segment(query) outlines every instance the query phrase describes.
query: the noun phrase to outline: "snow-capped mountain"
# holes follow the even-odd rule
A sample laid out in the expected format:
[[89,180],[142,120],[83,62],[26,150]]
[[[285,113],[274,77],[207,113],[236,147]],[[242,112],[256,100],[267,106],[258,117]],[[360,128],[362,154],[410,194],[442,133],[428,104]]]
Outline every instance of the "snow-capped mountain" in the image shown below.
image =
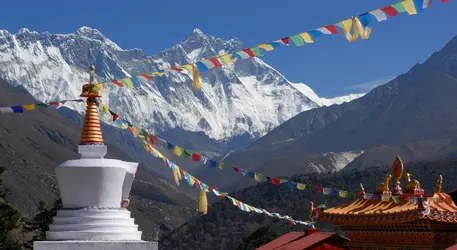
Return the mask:
[[330,106],[334,104],[341,104],[345,102],[349,102],[353,100],[361,97],[365,95],[366,94],[351,94],[344,96],[337,97],[331,98],[324,98],[320,97],[308,86],[302,83],[291,83],[291,85],[303,94],[316,103],[321,106]]
[[[187,131],[203,131],[208,137],[220,142],[226,142],[237,137],[258,138],[300,112],[321,106],[351,100],[360,96],[356,95],[332,99],[319,98],[310,88],[303,84],[293,84],[277,71],[258,58],[251,60],[243,60],[232,65],[202,73],[202,92],[193,92],[191,74],[172,72],[148,82],[142,82],[142,88],[137,90],[117,87],[110,83],[105,84],[104,101],[117,113],[144,128],[160,133],[175,129]],[[239,39],[224,40],[204,34],[196,28],[187,38],[156,56],[147,56],[139,49],[122,49],[97,30],[83,26],[74,33],[68,34],[51,34],[47,32],[40,33],[23,29],[14,35],[5,30],[0,30],[0,77],[15,85],[21,85],[40,101],[60,100],[78,98],[82,85],[88,81],[88,66],[92,64],[96,66],[96,73],[99,81],[107,81],[111,79],[151,72],[167,67],[185,64],[229,52],[235,52],[245,47]],[[83,106],[69,103],[69,107],[79,112],[83,112]]]

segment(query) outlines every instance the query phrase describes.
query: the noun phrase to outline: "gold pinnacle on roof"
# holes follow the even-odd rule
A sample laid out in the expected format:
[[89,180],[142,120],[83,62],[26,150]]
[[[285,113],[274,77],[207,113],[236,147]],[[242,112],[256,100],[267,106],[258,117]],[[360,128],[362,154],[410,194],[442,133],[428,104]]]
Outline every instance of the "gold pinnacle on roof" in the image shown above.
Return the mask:
[[81,134],[80,145],[104,145],[104,143],[100,126],[100,122],[99,115],[96,102],[96,98],[102,97],[98,92],[99,88],[94,80],[95,72],[94,74],[95,67],[90,65],[90,80],[89,84],[84,84],[82,88],[82,93],[80,97],[87,97],[86,106],[86,110],[84,122],[84,126]]

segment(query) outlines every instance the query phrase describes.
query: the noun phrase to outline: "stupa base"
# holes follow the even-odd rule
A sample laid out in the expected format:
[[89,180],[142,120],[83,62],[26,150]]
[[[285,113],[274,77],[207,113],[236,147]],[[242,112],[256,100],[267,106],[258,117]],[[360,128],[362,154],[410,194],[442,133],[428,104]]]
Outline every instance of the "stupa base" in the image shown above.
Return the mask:
[[136,241],[35,241],[33,247],[34,250],[109,250],[158,250],[158,242]]

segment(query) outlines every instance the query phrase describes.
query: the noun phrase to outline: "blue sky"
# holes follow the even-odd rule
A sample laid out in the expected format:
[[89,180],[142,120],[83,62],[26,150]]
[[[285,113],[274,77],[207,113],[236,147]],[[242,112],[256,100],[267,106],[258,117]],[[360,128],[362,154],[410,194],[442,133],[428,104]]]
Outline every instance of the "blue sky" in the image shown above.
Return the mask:
[[[133,0],[129,1],[109,0],[85,0],[73,1],[51,0],[24,0],[22,1],[4,1],[1,6],[0,27],[14,33],[23,27],[40,32],[47,31],[54,33],[72,33],[83,25],[96,28],[123,48],[140,48],[148,55],[156,54],[173,45],[186,36],[195,28],[199,28],[205,33],[225,39],[239,37],[248,47],[304,32],[400,1],[334,0],[288,0],[284,1],[272,0],[232,0],[228,1],[206,0],[191,1],[175,0]],[[457,23],[457,4],[454,0],[442,5],[438,0],[433,0],[433,5],[418,16],[410,16],[403,14],[374,25],[371,38],[350,43],[342,36],[325,36],[316,40],[315,44],[298,47],[292,46],[278,49],[267,54],[263,59],[277,69],[291,81],[305,83],[315,90],[319,95],[328,97],[357,92],[366,92],[371,87],[406,71],[417,62],[422,62],[435,51],[443,47],[457,32],[452,24]]]

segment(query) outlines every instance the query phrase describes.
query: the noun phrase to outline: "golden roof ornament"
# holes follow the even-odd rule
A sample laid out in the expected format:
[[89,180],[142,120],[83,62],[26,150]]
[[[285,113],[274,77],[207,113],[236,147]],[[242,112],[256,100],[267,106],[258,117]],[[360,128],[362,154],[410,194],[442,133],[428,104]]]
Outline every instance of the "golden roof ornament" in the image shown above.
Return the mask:
[[392,175],[394,178],[394,188],[393,193],[394,195],[398,195],[403,194],[402,188],[401,188],[400,184],[400,179],[402,178],[404,170],[404,167],[402,162],[398,155],[394,161],[393,165],[392,166]]
[[80,145],[104,145],[104,143],[100,126],[100,122],[96,99],[101,97],[98,91],[103,89],[103,85],[95,83],[95,72],[94,74],[95,67],[90,65],[90,80],[88,84],[84,84],[82,88],[82,92],[80,96],[87,98],[86,105],[86,110],[83,129],[81,134]]
[[442,175],[439,175],[439,177],[436,185],[435,192],[436,193],[441,193],[442,185],[443,178]]
[[360,183],[360,195],[363,196],[365,195],[365,191],[362,183]]
[[416,192],[420,190],[421,186],[418,180],[411,180],[411,176],[414,176],[410,173],[406,173],[405,175],[406,179],[406,192],[411,193],[412,193]]
[[392,176],[388,174],[384,176],[386,177],[385,178],[384,183],[381,183],[376,186],[376,193],[390,192],[389,191],[389,182]]

